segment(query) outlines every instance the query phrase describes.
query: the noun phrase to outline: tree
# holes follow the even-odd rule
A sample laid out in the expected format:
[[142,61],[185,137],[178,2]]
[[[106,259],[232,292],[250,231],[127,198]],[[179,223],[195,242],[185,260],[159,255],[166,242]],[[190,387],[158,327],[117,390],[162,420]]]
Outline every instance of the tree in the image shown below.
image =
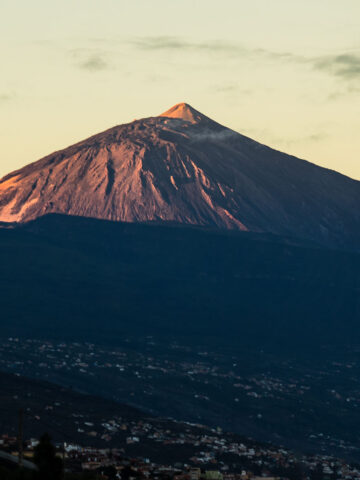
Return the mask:
[[117,471],[115,467],[113,466],[107,466],[100,469],[102,475],[103,475],[109,479],[110,480],[114,480],[116,479]]
[[56,448],[52,445],[50,436],[46,433],[41,436],[39,443],[35,448],[34,453],[34,463],[38,466],[38,471],[37,478],[40,480],[61,480],[63,475],[63,463],[61,459],[56,456]]
[[291,480],[301,480],[306,477],[305,470],[305,466],[301,463],[297,462],[287,469],[286,476]]
[[318,463],[313,471],[312,471],[310,476],[311,480],[323,480],[324,476],[322,464]]

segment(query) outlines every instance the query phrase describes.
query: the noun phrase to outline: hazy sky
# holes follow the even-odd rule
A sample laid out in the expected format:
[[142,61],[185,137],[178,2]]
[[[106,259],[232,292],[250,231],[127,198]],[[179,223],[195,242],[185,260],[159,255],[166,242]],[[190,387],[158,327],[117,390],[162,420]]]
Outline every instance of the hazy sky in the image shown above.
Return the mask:
[[176,103],[184,101],[221,123],[266,144],[360,179],[360,0],[209,0],[0,0],[0,176],[54,151],[114,125],[161,113]]

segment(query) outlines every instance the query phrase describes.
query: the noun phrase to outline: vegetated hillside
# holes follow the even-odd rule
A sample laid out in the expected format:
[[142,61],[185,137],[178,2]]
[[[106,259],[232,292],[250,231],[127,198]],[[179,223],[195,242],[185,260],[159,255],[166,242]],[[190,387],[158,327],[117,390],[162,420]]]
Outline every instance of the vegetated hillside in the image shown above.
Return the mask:
[[1,329],[3,334],[75,337],[114,340],[125,333],[177,335],[192,339],[213,337],[218,342],[253,343],[257,345],[307,346],[331,343],[358,342],[360,334],[358,326],[360,258],[358,254],[329,250],[272,236],[235,232],[214,232],[201,229],[127,224],[66,216],[50,215],[13,229],[0,229],[0,253]]
[[80,442],[91,445],[100,445],[105,443],[99,436],[90,438],[84,430],[92,431],[84,425],[84,422],[95,422],[99,423],[111,420],[112,416],[121,416],[126,423],[143,420],[147,415],[132,407],[93,396],[86,395],[48,382],[40,381],[17,375],[0,372],[0,380],[2,387],[0,393],[0,434],[18,435],[19,412],[23,410],[24,428],[24,439],[37,438],[46,431],[58,442]]
[[160,116],[143,119],[115,127],[42,159],[4,177],[0,182],[0,222],[26,222],[48,213],[57,213],[128,222],[169,222],[257,232],[269,232],[280,235],[291,235],[330,245],[358,249],[360,242],[360,183],[347,177],[269,148],[217,123],[185,104],[179,104]]

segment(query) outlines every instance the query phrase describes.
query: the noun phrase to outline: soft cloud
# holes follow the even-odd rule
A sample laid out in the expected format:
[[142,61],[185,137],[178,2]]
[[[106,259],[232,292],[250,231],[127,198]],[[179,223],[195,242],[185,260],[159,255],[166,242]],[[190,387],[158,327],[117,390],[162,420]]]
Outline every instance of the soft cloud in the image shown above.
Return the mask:
[[208,131],[205,130],[200,133],[194,134],[191,136],[191,140],[194,142],[212,141],[216,142],[217,141],[221,141],[234,139],[238,138],[238,133],[232,130],[222,130],[218,132],[215,132],[210,130]]
[[85,60],[80,63],[79,62],[79,67],[90,72],[96,72],[107,69],[108,65],[106,61],[100,56],[94,54],[89,57]]
[[314,61],[313,64],[315,68],[321,70],[326,71],[344,79],[349,80],[360,78],[360,53],[344,53],[344,54],[332,56],[326,56]]
[[89,72],[98,72],[110,68],[107,58],[109,57],[110,52],[102,49],[94,48],[75,48],[68,51],[68,53],[75,61],[75,65],[79,68],[85,70]]
[[0,93],[0,103],[4,103],[14,99],[15,98],[15,94],[11,93]]

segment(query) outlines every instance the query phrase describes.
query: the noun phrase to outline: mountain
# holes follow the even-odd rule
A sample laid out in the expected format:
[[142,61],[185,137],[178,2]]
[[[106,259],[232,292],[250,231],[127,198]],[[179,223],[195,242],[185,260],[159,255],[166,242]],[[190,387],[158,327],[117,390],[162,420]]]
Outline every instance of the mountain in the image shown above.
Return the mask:
[[360,183],[347,177],[269,148],[217,123],[183,102],[159,116],[147,118],[113,128],[44,158],[4,177],[0,182],[0,222],[26,222],[49,213],[57,213],[126,222],[167,222],[255,232],[268,232],[279,235],[294,236],[333,246],[358,248],[360,240]]

